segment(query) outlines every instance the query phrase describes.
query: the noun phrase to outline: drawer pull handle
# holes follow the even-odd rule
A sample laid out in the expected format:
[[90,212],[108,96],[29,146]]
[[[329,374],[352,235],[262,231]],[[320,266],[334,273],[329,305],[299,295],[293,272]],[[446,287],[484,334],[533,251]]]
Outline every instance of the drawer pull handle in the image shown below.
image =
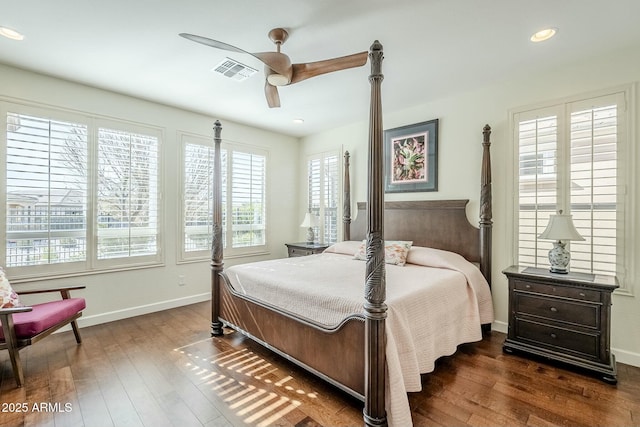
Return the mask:
[[531,287],[531,285],[527,284],[525,285],[526,289],[530,289]]
[[579,294],[580,297],[584,297],[587,295],[585,293],[581,292]]
[[551,306],[550,311],[556,313],[554,312],[558,312],[557,308],[553,307],[552,308]]
[[557,337],[558,336],[554,333],[552,333],[550,334],[551,338],[556,339]]

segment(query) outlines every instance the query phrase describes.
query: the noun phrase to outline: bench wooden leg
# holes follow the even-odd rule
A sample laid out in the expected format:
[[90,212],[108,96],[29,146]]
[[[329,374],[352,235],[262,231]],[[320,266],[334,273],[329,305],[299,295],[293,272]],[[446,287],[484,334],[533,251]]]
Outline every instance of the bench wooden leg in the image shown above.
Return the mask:
[[71,322],[71,324],[75,338],[77,343],[80,344],[82,341],[79,331],[79,329],[76,321],[75,320]]
[[2,327],[6,346],[9,353],[12,366],[17,387],[21,387],[24,383],[24,376],[19,353],[19,348],[17,345],[17,340],[14,329],[13,318],[11,314],[2,316]]

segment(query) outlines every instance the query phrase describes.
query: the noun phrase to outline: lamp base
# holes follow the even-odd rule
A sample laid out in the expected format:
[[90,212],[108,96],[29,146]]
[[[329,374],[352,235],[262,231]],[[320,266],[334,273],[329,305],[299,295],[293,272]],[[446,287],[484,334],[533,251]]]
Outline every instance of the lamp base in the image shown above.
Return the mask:
[[307,231],[307,237],[306,235],[307,241],[307,243],[312,244],[314,243],[315,237],[314,232],[312,227],[309,227]]
[[566,243],[559,240],[554,243],[553,247],[549,252],[550,272],[558,274],[568,274],[568,267],[570,259],[570,253],[565,247]]

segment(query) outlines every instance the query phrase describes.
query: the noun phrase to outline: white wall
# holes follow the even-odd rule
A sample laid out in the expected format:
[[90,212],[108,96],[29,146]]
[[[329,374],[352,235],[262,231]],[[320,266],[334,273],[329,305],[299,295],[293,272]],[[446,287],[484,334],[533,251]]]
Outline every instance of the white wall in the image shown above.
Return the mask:
[[[88,307],[80,321],[81,327],[209,299],[210,295],[210,269],[208,261],[180,265],[176,264],[180,229],[177,221],[181,200],[179,192],[179,157],[180,143],[177,139],[177,132],[184,131],[213,138],[212,128],[215,120],[220,119],[223,126],[222,140],[241,142],[269,150],[268,171],[268,248],[271,254],[260,257],[239,258],[224,260],[227,266],[237,263],[286,256],[285,242],[296,241],[300,219],[297,210],[300,203],[295,182],[300,172],[297,167],[299,139],[238,124],[220,117],[210,117],[18,69],[0,64],[0,97],[47,104],[52,106],[133,121],[162,128],[165,132],[161,155],[164,163],[164,267],[98,274],[34,283],[14,283],[17,290],[44,286],[55,287],[62,285],[86,285],[88,289],[75,293],[86,298]],[[186,286],[178,286],[178,275],[185,275]]]
[[[606,56],[542,73],[532,69],[530,75],[430,102],[397,112],[384,114],[384,128],[388,129],[436,118],[440,119],[438,155],[439,168],[438,193],[388,194],[385,200],[411,200],[467,198],[471,200],[467,213],[471,223],[478,224],[481,157],[482,128],[486,123],[492,127],[493,203],[493,291],[496,320],[494,329],[506,332],[508,303],[507,282],[501,271],[513,263],[510,193],[512,142],[508,113],[510,109],[604,89],[640,81],[640,48],[610,53]],[[352,202],[364,201],[366,197],[366,159],[368,123],[362,122],[303,138],[300,155],[303,160],[305,153],[318,150],[322,147],[335,148],[342,146],[351,153]],[[634,259],[636,277],[630,279],[636,296],[614,295],[612,321],[612,348],[619,362],[640,366],[640,284],[636,284],[640,267],[640,255],[636,253]],[[402,72],[393,68],[389,60],[383,63],[383,74]],[[640,238],[640,222],[636,214],[633,236],[637,242]],[[635,102],[636,120],[640,126],[638,97],[636,93]],[[635,150],[634,169],[640,164],[640,150]],[[640,198],[635,197],[635,213],[640,215]],[[382,83],[384,109],[384,94],[394,90]],[[640,174],[636,174],[636,188],[640,190]],[[640,140],[636,129],[633,144]]]

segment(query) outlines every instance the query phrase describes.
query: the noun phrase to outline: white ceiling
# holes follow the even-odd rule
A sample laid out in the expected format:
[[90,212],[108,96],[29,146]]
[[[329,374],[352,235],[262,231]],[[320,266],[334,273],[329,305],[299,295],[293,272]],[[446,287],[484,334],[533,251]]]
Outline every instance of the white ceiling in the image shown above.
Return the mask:
[[[177,33],[187,32],[222,41],[250,52],[275,50],[267,35],[271,28],[284,27],[291,34],[282,49],[295,63],[317,61],[367,50],[376,38],[384,45],[383,110],[388,113],[461,91],[487,85],[508,77],[540,72],[610,50],[640,46],[640,0],[341,0],[179,0],[43,0],[3,1],[0,10],[0,24],[21,31],[26,37],[21,43],[0,37],[0,62],[7,64],[154,101],[299,137],[368,118],[369,100],[368,65],[312,78],[280,89],[281,109],[269,109],[264,98],[262,64],[251,56],[222,51],[180,38]],[[209,71],[227,56],[261,70],[245,82],[232,81]],[[528,40],[534,31],[551,26],[560,29],[555,39],[535,45]],[[292,124],[293,118],[304,118],[304,124]]]

